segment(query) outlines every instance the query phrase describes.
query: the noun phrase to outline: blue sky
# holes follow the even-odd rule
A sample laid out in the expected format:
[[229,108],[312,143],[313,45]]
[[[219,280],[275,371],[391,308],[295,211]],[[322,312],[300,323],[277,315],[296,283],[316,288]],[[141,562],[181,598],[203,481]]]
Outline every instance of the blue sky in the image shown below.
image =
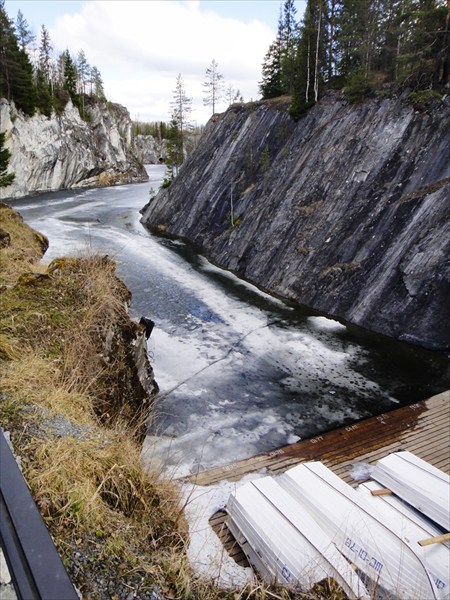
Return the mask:
[[[20,8],[34,33],[38,33],[42,24],[48,28],[56,53],[68,48],[74,57],[83,48],[89,62],[101,71],[107,98],[126,106],[134,119],[168,121],[170,114],[170,105],[177,75],[182,75],[187,95],[192,98],[192,120],[198,124],[207,122],[211,110],[203,105],[205,72],[213,59],[217,61],[226,85],[240,90],[246,101],[259,98],[258,86],[264,54],[275,37],[280,7],[280,0],[90,0],[84,1],[32,0],[26,1],[6,0],[5,7],[14,20]],[[301,17],[305,4],[302,0],[296,0],[297,16]],[[224,110],[227,104],[224,100],[217,109]]]
[[[276,31],[281,0],[200,0],[200,6],[205,9],[212,10],[224,17],[236,18],[247,22],[256,19],[260,20]],[[44,23],[47,27],[52,27],[56,18],[60,15],[66,13],[76,13],[87,0],[6,0],[6,6],[10,15],[14,18],[20,8],[29,22],[37,29]],[[303,2],[297,2],[298,11]],[[153,0],[140,0],[144,2]]]

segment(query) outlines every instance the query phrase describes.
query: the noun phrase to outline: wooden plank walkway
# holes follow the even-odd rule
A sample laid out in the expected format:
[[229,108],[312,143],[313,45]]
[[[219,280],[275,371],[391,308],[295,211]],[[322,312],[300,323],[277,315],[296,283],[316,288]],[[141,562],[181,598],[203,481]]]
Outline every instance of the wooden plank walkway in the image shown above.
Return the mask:
[[[268,453],[259,455],[199,473],[188,478],[192,482],[204,486],[211,485],[225,479],[230,481],[237,480],[247,474],[263,470],[268,475],[280,473],[299,463],[312,460],[320,460],[344,480],[348,483],[355,483],[349,475],[353,462],[362,461],[372,464],[390,453],[401,449],[410,451],[450,475],[450,391],[446,391],[431,398],[357,423],[328,432],[314,438],[304,440]],[[248,560],[226,525],[227,513],[223,510],[217,512],[210,518],[209,522],[228,553],[240,566],[249,567]]]
[[351,482],[349,471],[353,462],[362,461],[372,464],[389,453],[402,449],[410,451],[444,471],[450,474],[450,391],[446,391],[426,400],[373,417],[275,450],[191,475],[184,479],[202,486],[209,486],[222,480],[235,481],[252,472],[264,471],[268,475],[282,472],[295,465],[305,461],[320,460],[347,482]]

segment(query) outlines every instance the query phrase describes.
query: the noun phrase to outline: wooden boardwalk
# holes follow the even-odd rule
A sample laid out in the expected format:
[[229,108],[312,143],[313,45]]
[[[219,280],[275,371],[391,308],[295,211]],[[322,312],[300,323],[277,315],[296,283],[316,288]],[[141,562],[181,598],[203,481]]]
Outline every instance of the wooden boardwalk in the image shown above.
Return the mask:
[[352,481],[349,472],[354,461],[362,461],[372,464],[392,452],[400,450],[408,450],[445,472],[450,473],[450,391],[446,391],[429,399],[370,418],[275,450],[191,475],[185,479],[202,486],[212,485],[222,480],[235,481],[250,473],[262,471],[269,475],[280,473],[293,466],[305,461],[320,460],[348,483]]
[[[349,484],[354,483],[350,475],[352,464],[361,461],[372,464],[392,452],[400,450],[408,450],[450,475],[450,391],[446,391],[429,399],[344,427],[323,434],[282,448],[189,476],[188,480],[202,486],[212,485],[222,480],[235,481],[252,472],[263,472],[268,475],[280,473],[293,466],[305,461],[320,460]],[[226,511],[219,511],[208,521],[228,552],[239,565],[248,566],[247,559],[226,526]]]

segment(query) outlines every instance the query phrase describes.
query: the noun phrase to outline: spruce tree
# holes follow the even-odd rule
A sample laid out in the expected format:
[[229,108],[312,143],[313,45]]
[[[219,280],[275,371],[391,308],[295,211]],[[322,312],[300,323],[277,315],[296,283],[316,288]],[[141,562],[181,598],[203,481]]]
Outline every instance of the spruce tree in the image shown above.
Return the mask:
[[15,178],[15,174],[11,173],[7,173],[8,166],[11,155],[10,151],[4,147],[5,134],[4,132],[0,134],[0,187],[7,187],[12,183]]
[[418,89],[426,89],[443,87],[449,83],[450,57],[450,8],[446,8],[437,0],[412,0],[407,9],[403,4],[401,40],[402,40],[398,55],[398,79],[409,86]]
[[280,6],[280,12],[276,39],[271,44],[264,58],[262,66],[262,79],[259,83],[259,89],[263,99],[268,99],[280,96],[284,93],[282,67],[283,69],[283,43],[284,35],[282,13]]
[[262,80],[259,84],[259,89],[263,99],[268,99],[277,97],[283,95],[282,72],[282,50],[281,41],[278,37],[270,46],[264,58],[264,61],[262,67]]
[[19,43],[21,49],[24,50],[35,40],[35,37],[31,31],[27,21],[24,17],[20,9],[17,14],[16,23],[16,32]]
[[37,106],[41,113],[49,117],[51,114],[53,106],[53,82],[51,76],[51,60],[52,46],[49,33],[45,26],[41,25],[41,32],[39,50],[39,58],[36,70],[36,76]]
[[4,5],[4,0],[0,0],[0,95],[6,99],[14,101],[16,107],[28,115],[33,115],[35,108],[35,91],[32,76],[32,67],[26,51],[19,48],[18,40],[15,34],[14,27],[6,12]]
[[178,74],[176,81],[176,85],[172,102],[170,103],[171,109],[171,119],[167,134],[167,157],[166,162],[168,169],[165,178],[165,186],[169,185],[171,181],[177,174],[179,168],[184,160],[186,152],[186,142],[187,134],[192,128],[189,116],[192,110],[192,99],[187,96],[185,86],[181,74]]
[[192,127],[189,115],[192,111],[192,99],[188,97],[187,98],[185,84],[180,73],[176,80],[176,87],[174,91],[173,101],[171,102],[172,112],[172,120],[176,125],[180,134],[179,139],[181,162],[183,162],[185,152],[186,140],[187,134]]
[[284,94],[292,94],[294,86],[296,54],[296,48],[298,40],[297,34],[296,11],[294,0],[285,0],[283,7],[283,18],[281,34],[282,38],[281,80]]
[[182,144],[181,132],[178,124],[176,120],[172,119],[169,124],[166,134],[166,170],[163,185],[163,187],[168,187],[176,175],[183,161]]
[[67,92],[74,105],[79,109],[80,107],[80,100],[79,96],[77,92],[77,72],[75,64],[71,57],[68,48],[63,53],[64,83],[64,88]]

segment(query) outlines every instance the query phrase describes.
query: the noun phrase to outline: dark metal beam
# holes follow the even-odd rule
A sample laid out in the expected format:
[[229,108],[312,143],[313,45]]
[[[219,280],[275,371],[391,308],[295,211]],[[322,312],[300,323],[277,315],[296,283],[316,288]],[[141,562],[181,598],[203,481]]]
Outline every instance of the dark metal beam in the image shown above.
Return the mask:
[[3,431],[0,427],[0,541],[12,579],[17,596],[22,600],[79,600],[79,597],[66,571],[49,533],[5,438]]

